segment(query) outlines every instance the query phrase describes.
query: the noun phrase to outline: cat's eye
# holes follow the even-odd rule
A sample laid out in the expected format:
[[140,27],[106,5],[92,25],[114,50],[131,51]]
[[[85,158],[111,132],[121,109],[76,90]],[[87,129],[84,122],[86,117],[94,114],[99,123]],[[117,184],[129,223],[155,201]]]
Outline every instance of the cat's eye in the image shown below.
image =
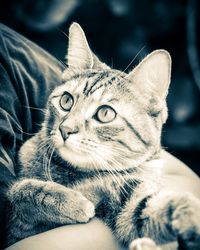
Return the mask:
[[73,98],[71,94],[67,92],[66,92],[61,96],[60,100],[60,104],[61,108],[65,111],[70,111],[70,110],[72,107],[74,102]]
[[99,107],[95,115],[95,119],[103,123],[107,123],[113,121],[115,119],[116,115],[116,114],[115,110],[111,107],[107,105],[102,105],[104,106]]

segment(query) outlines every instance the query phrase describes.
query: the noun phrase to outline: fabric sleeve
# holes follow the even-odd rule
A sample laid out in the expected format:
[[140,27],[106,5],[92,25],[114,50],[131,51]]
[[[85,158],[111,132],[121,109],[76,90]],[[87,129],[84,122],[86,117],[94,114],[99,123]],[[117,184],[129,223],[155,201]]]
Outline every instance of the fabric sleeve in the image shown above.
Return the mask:
[[40,127],[39,125],[43,119],[43,107],[44,109],[48,97],[53,88],[61,83],[61,79],[62,65],[54,58],[46,52],[30,41],[2,24],[0,24],[0,249],[2,249],[5,236],[6,220],[6,214],[9,213],[9,206],[7,206],[5,195],[5,190],[15,177],[15,171],[17,167],[15,163],[18,151],[23,142],[32,136]]
[[44,112],[42,110],[45,106],[48,96],[54,87],[61,83],[61,77],[62,65],[54,58],[46,52],[36,45],[2,24],[0,26],[0,181],[5,183],[15,176],[15,161],[18,149],[22,144],[27,139],[40,128],[38,124],[42,121]]

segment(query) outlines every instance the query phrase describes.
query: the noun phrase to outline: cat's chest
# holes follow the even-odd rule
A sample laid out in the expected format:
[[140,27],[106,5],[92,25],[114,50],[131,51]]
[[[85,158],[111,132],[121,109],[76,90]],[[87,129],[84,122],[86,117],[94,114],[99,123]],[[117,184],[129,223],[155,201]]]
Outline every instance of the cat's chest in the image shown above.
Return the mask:
[[53,181],[80,192],[87,198],[95,204],[99,202],[99,200],[106,196],[112,197],[113,200],[117,200],[119,196],[120,190],[120,188],[124,185],[124,181],[115,179],[111,176],[104,175],[100,176],[93,173],[84,173],[77,171],[73,171],[73,169],[69,169],[67,170],[60,167],[54,167],[54,169],[52,172]]
[[109,202],[121,203],[120,202],[120,185],[116,185],[116,184],[113,180],[108,177],[106,179],[106,177],[101,179],[97,178],[93,178],[92,180],[85,180],[74,185],[72,187],[74,190],[79,191],[89,200],[92,201],[96,208],[98,206],[103,206],[103,202],[105,205],[105,200],[107,204]]
[[106,173],[84,172],[77,171],[76,169],[71,168],[66,168],[62,166],[54,166],[51,173],[53,178],[53,181],[80,192],[97,207],[101,207],[102,212],[104,206],[106,210],[107,207],[118,207],[124,204],[134,193],[137,188],[141,183],[135,174]]

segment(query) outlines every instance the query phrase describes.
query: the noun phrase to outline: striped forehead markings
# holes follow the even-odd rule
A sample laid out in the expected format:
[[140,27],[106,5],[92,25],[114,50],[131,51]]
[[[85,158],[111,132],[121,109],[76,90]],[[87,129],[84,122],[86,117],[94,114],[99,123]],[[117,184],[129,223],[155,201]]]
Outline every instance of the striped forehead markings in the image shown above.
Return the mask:
[[[108,85],[112,85],[113,81],[118,80],[116,83],[116,85],[120,84],[121,83],[120,79],[118,79],[117,75],[115,75],[107,71],[99,72],[95,71],[97,72],[79,72],[70,77],[66,77],[63,79],[63,83],[65,83],[68,81],[70,81],[76,79],[86,78],[85,86],[84,86],[83,90],[83,94],[86,96],[88,96],[92,94],[97,90],[103,87],[107,87]],[[102,94],[104,94],[106,90],[107,89],[105,89]]]
[[107,72],[103,72],[101,73],[100,73],[88,79],[88,80],[84,89],[83,93],[87,96],[88,96],[94,87],[106,77],[108,76],[108,73]]
[[[103,87],[107,87],[108,85],[112,85],[113,81],[114,81],[115,77],[111,77],[105,80],[100,84],[91,90],[89,94],[92,94],[97,90]],[[104,95],[104,92],[103,93]]]
[[89,95],[89,93],[93,87],[94,86],[102,79],[103,79],[103,78],[102,74],[97,74],[99,75],[96,75],[88,79],[84,88],[83,93],[84,94],[87,96]]
[[86,96],[88,96],[94,93],[94,92],[102,87],[105,87],[112,84],[116,77],[114,76],[109,76],[109,73],[107,72],[102,72],[102,73],[97,75],[97,76],[92,78],[87,81],[83,92]]

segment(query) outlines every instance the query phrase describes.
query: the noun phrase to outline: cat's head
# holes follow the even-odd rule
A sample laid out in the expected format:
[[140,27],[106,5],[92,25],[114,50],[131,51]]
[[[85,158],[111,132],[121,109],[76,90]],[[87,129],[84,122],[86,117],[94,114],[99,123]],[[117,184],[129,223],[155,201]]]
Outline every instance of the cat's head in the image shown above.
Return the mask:
[[157,50],[150,54],[136,67],[129,74],[116,70],[112,69],[102,62],[94,55],[90,49],[83,31],[79,25],[75,23],[71,25],[69,32],[69,42],[67,58],[68,67],[63,74],[63,84],[57,87],[49,97],[48,112],[44,126],[48,127],[48,132],[53,144],[61,158],[71,164],[84,170],[92,169],[111,170],[124,170],[131,167],[135,167],[157,154],[160,149],[160,137],[162,126],[167,117],[166,97],[170,80],[171,62],[170,55],[164,50]]

